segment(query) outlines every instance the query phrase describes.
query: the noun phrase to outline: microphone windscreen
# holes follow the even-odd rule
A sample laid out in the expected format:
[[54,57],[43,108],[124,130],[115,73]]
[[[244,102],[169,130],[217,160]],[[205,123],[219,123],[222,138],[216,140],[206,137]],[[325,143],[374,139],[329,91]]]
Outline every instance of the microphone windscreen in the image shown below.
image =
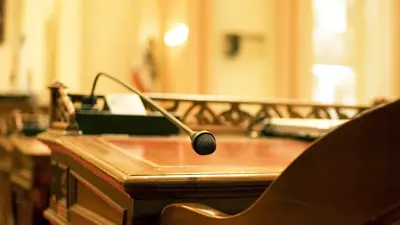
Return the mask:
[[208,155],[214,153],[216,149],[216,140],[214,136],[210,133],[206,131],[201,131],[203,132],[197,132],[192,138],[192,146],[196,153],[200,155]]

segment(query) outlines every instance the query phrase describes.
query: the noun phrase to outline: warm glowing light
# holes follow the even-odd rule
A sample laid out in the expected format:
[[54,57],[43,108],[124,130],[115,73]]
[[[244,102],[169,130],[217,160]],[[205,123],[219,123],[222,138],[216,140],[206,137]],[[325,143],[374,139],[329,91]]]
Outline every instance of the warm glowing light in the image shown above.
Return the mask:
[[166,33],[164,37],[164,40],[167,46],[173,47],[182,45],[186,42],[188,37],[189,31],[188,27],[184,24],[180,24],[178,25]]
[[355,86],[356,75],[355,71],[350,67],[343,65],[348,63],[348,58],[351,56],[350,39],[348,27],[348,0],[313,0],[314,12],[314,52],[315,60],[320,64],[314,64],[312,70],[314,82],[314,87],[313,100],[324,103],[334,103],[355,104],[356,98],[356,84]]
[[314,64],[312,69],[315,82],[315,87],[314,91],[313,100],[318,102],[325,103],[336,103],[338,102],[348,104],[354,104],[355,102],[354,90],[355,74],[354,70],[350,67],[338,65],[332,65]]
[[347,30],[347,0],[313,0],[313,4],[315,9],[315,15],[316,29],[321,32],[330,34],[339,33],[345,33]]

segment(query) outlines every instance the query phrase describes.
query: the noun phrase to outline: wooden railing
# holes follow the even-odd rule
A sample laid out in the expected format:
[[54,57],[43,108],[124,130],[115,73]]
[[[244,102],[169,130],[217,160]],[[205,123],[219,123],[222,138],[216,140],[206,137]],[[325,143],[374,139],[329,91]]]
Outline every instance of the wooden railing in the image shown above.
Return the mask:
[[[296,101],[255,99],[249,99],[226,96],[194,95],[160,94],[151,93],[146,95],[148,96],[171,112],[177,113],[182,121],[190,126],[201,127],[219,127],[229,129],[235,129],[243,131],[248,131],[253,123],[261,118],[269,118],[273,117],[286,118],[294,118],[335,119],[349,119],[372,107],[367,105],[360,106],[350,105],[308,103]],[[75,110],[82,107],[84,100],[87,96],[67,93],[66,87],[60,83],[55,83],[50,87],[51,91],[51,101],[50,114],[51,126],[66,129],[74,130],[79,129],[78,125],[75,120]],[[108,111],[108,107],[105,103],[104,96],[96,96],[96,110]],[[154,111],[145,103],[146,108],[150,112]]]

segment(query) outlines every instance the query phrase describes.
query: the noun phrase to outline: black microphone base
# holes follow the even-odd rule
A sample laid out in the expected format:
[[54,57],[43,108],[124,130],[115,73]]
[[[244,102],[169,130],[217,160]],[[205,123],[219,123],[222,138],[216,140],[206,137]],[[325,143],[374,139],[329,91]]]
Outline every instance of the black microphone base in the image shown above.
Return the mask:
[[109,112],[103,112],[88,110],[81,110],[76,112],[76,119],[83,134],[90,135],[113,134],[119,134],[143,136],[161,136],[178,135],[180,129],[163,116],[158,114],[144,115],[128,115],[112,114]]

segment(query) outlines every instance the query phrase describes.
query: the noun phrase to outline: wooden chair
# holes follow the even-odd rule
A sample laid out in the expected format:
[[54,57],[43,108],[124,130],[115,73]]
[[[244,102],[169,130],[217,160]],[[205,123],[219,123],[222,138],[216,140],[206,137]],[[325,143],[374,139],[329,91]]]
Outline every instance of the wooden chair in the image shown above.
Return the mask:
[[316,142],[293,162],[253,205],[243,212],[236,215],[228,215],[206,206],[197,204],[173,204],[166,207],[159,218],[159,225],[204,225],[245,225],[320,225],[391,224],[400,218],[400,177],[398,173],[400,169],[400,137],[397,132],[400,128],[400,100],[366,112],[336,129]]

